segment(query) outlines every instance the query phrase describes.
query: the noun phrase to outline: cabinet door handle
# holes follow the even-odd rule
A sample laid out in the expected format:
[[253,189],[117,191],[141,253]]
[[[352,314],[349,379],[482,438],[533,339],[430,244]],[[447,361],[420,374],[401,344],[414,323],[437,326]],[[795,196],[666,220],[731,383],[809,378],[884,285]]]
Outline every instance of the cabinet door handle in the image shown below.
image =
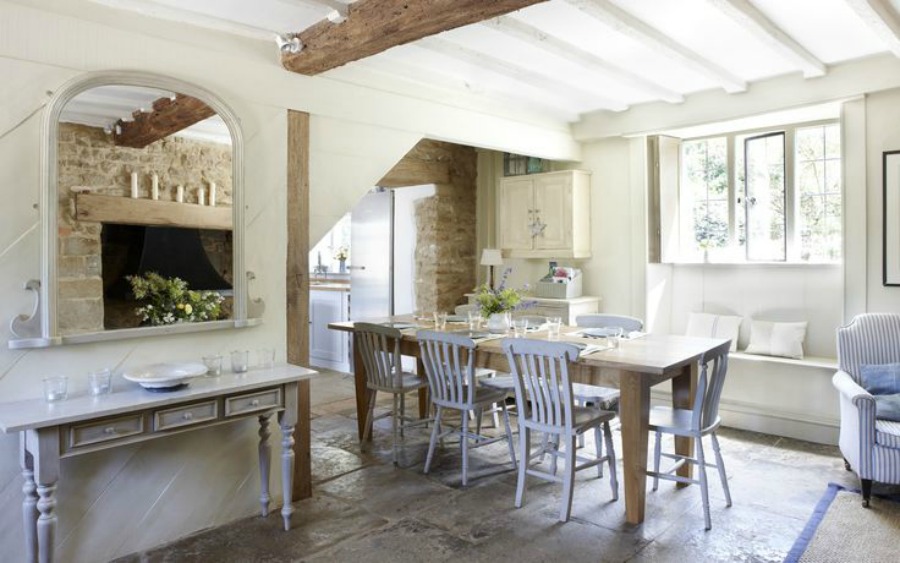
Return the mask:
[[185,412],[183,415],[183,419],[186,420],[191,420],[193,417],[193,413],[191,412]]
[[116,433],[116,431],[114,427],[107,427],[104,429],[104,433],[108,435],[112,435]]
[[260,400],[258,399],[253,399],[250,403],[251,406],[259,406],[260,402]]

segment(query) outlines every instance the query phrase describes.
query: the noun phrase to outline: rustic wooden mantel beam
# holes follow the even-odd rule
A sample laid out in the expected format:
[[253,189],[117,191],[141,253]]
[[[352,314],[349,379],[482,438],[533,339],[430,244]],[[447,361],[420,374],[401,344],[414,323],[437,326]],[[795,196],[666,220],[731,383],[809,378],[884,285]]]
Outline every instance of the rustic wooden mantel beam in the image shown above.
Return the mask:
[[324,20],[297,35],[304,47],[298,54],[283,53],[282,64],[287,69],[304,75],[314,75],[381,52],[395,46],[404,44],[451,29],[479,22],[517,10],[547,0],[359,0],[349,5],[349,14],[346,20],[338,24]]
[[183,94],[176,94],[174,99],[166,97],[160,98],[153,102],[153,108],[151,112],[146,113],[139,110],[133,113],[133,121],[122,121],[116,122],[115,145],[136,148],[143,148],[152,143],[193,125],[216,114],[212,108],[199,99]]

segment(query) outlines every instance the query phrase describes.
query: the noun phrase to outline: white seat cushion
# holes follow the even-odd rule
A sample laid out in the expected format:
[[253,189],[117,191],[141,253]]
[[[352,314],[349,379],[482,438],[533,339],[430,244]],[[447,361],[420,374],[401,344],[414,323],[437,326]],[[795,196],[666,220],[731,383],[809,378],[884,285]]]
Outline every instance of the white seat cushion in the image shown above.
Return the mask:
[[876,420],[875,424],[876,436],[876,443],[883,446],[893,448],[900,449],[900,422],[881,420]]

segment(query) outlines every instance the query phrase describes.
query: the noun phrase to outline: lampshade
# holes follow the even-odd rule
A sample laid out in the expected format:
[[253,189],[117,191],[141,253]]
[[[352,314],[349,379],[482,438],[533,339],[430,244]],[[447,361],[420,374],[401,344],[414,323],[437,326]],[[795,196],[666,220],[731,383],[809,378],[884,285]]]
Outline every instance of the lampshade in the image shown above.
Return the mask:
[[503,264],[502,254],[500,249],[493,249],[485,248],[484,250],[483,248],[480,264],[484,266],[498,266]]

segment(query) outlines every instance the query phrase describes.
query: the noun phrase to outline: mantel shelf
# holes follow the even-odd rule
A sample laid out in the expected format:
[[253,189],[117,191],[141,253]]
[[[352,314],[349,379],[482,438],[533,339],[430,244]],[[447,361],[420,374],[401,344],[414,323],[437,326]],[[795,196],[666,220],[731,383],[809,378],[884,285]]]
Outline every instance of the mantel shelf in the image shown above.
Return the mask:
[[88,193],[76,193],[75,198],[75,216],[80,221],[150,226],[161,226],[218,230],[233,230],[233,212],[231,207],[213,207],[194,204],[146,199],[133,199],[128,197],[103,195]]

